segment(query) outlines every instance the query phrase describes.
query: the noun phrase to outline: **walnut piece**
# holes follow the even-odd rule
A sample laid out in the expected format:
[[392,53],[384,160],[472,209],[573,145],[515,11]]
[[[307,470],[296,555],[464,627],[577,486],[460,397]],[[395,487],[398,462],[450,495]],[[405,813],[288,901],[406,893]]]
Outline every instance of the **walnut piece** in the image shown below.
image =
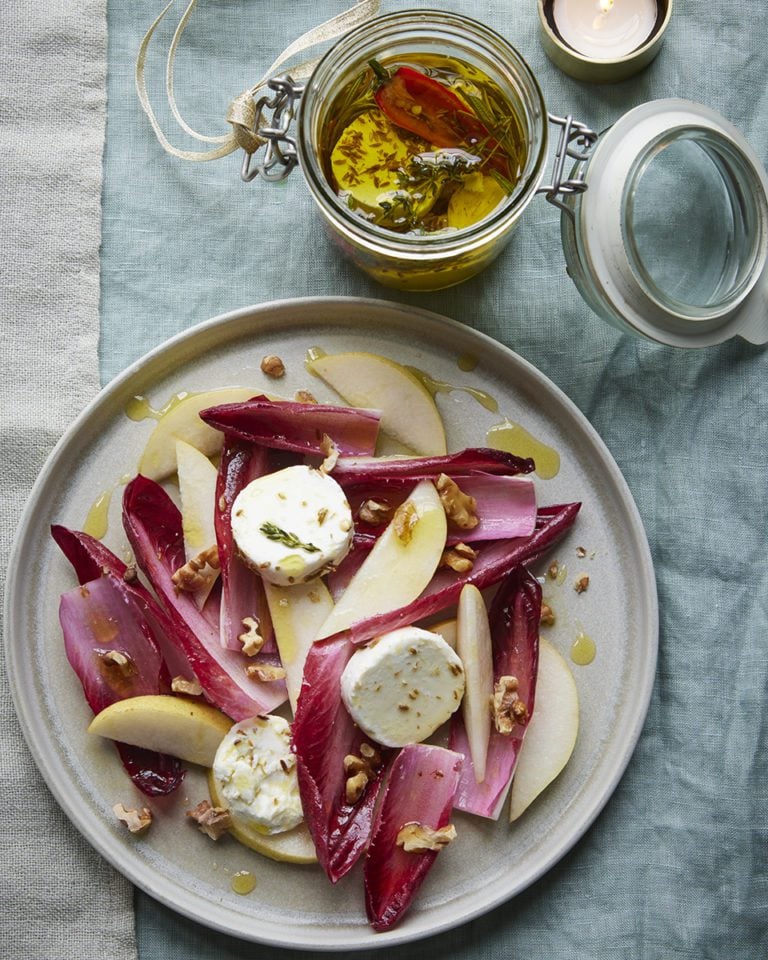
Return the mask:
[[226,808],[212,806],[208,800],[203,800],[196,807],[186,812],[186,816],[196,822],[199,829],[213,840],[218,840],[227,830],[231,824],[231,817],[229,812]]
[[339,456],[339,450],[335,443],[329,435],[324,434],[320,445],[320,448],[325,457],[319,468],[320,472],[324,474],[329,474],[334,468]]
[[370,499],[363,502],[359,509],[358,516],[362,522],[372,525],[379,525],[389,521],[393,512],[392,506],[385,501],[379,501]]
[[411,541],[413,534],[413,529],[419,520],[417,509],[412,501],[407,500],[399,506],[395,512],[392,521],[395,534],[403,545],[407,545]]
[[184,592],[195,592],[203,589],[213,584],[218,576],[220,569],[220,562],[218,554],[218,547],[215,545],[202,551],[173,573],[172,580],[177,590]]
[[557,560],[553,560],[549,565],[547,572],[548,577],[552,580],[556,580],[559,574],[559,565]]
[[588,555],[586,549],[582,546],[578,546],[575,551],[578,558],[584,558]]
[[479,519],[475,513],[477,504],[475,498],[464,493],[455,482],[445,474],[440,474],[436,483],[436,487],[444,508],[447,518],[456,526],[463,530],[470,530],[478,525]]
[[197,680],[189,680],[181,676],[177,676],[172,679],[171,686],[172,692],[194,696],[198,696],[202,695],[202,688],[200,684]]
[[405,824],[397,834],[396,844],[403,847],[405,852],[422,853],[433,851],[438,851],[456,838],[457,834],[453,824],[449,824],[443,827],[436,829],[417,822],[410,822]]
[[135,562],[131,562],[126,565],[126,568],[123,574],[123,580],[127,583],[134,583],[138,578],[138,571]]
[[502,676],[495,685],[493,695],[490,700],[495,729],[501,734],[506,736],[510,735],[516,724],[526,722],[528,714],[526,705],[519,697],[517,692],[519,685],[518,679],[513,676]]
[[245,631],[239,635],[238,639],[242,644],[242,652],[248,656],[254,656],[260,652],[265,642],[265,638],[259,633],[259,620],[253,617],[246,617],[240,622]]
[[473,569],[474,561],[477,556],[477,552],[467,544],[461,542],[446,549],[441,556],[440,567],[447,567],[459,573],[467,572]]
[[130,832],[137,835],[142,835],[148,830],[152,822],[152,814],[150,808],[144,807],[137,809],[132,808],[128,809],[121,802],[113,806],[113,812],[120,821],[124,823]]
[[309,391],[303,389],[296,391],[294,398],[297,403],[317,404],[318,402],[314,395]]
[[285,367],[283,362],[279,356],[275,355],[268,355],[263,357],[260,367],[263,373],[272,378],[277,379],[283,377],[285,373]]
[[383,763],[382,758],[378,750],[368,743],[363,742],[360,746],[360,756],[350,754],[344,757],[343,766],[346,777],[345,796],[347,803],[355,805],[361,797],[369,781],[373,779]]
[[577,579],[574,584],[574,590],[580,594],[586,591],[589,587],[590,579],[588,575],[584,574]]
[[99,653],[100,660],[111,670],[123,677],[128,678],[136,674],[137,670],[135,663],[129,656],[115,649],[110,649]]
[[556,618],[553,609],[547,604],[542,604],[540,616],[540,624],[544,626],[551,626],[555,624]]
[[245,668],[246,675],[250,678],[265,682],[271,682],[285,678],[286,672],[284,668],[267,664],[256,664],[250,665]]

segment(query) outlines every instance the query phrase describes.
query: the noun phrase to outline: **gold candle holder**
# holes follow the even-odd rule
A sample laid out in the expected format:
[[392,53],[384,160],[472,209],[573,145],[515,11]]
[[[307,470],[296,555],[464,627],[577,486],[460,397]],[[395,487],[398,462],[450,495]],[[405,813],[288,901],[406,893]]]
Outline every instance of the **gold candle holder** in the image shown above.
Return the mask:
[[[547,56],[562,71],[578,80],[594,83],[617,82],[628,78],[646,67],[659,53],[672,14],[673,0],[656,0],[656,18],[644,39],[640,36],[637,46],[625,52],[618,40],[614,45],[618,52],[612,53],[610,40],[605,46],[606,57],[596,55],[603,52],[599,47],[599,28],[604,17],[607,22],[609,16],[614,16],[613,9],[617,3],[631,5],[636,0],[595,0],[594,43],[586,35],[582,50],[577,49],[572,35],[574,31],[569,21],[567,30],[557,24],[558,7],[568,8],[569,2],[579,8],[576,13],[583,13],[584,0],[537,0],[540,25],[540,39]],[[562,31],[568,35],[569,42],[565,40]]]

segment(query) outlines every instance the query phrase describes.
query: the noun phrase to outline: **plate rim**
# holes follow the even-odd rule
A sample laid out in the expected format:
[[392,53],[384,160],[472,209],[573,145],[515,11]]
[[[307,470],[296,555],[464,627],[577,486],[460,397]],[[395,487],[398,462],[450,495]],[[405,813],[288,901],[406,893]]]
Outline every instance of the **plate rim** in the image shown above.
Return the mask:
[[[517,896],[544,875],[576,845],[603,810],[625,772],[639,740],[651,702],[658,656],[659,622],[657,587],[649,543],[635,500],[624,477],[604,441],[576,404],[544,373],[505,344],[469,325],[424,308],[385,299],[348,296],[309,296],[266,301],[226,311],[183,330],[153,347],[108,382],[85,406],[52,448],[32,487],[18,524],[9,555],[3,614],[3,630],[7,670],[14,708],[27,744],[39,772],[63,812],[93,848],[134,885],[179,914],[219,932],[266,945],[299,950],[308,948],[325,952],[392,947],[434,936],[472,921]],[[169,896],[152,880],[161,874],[147,866],[148,878],[118,857],[92,828],[92,813],[82,817],[76,803],[70,802],[65,790],[66,769],[60,755],[44,758],[21,686],[12,627],[20,576],[18,559],[25,546],[26,532],[41,492],[60,457],[94,413],[148,365],[213,328],[251,320],[257,328],[262,317],[286,308],[305,309],[310,305],[327,307],[352,305],[362,310],[385,311],[420,317],[449,330],[459,330],[491,351],[506,355],[542,383],[577,422],[590,440],[618,493],[642,561],[638,574],[644,588],[641,593],[650,646],[641,683],[635,689],[635,699],[640,705],[613,769],[567,839],[509,889],[456,918],[418,930],[397,929],[371,938],[358,947],[347,942],[319,943],[308,936],[300,942],[287,943],[278,937],[240,930],[234,931],[213,916],[204,916]]]

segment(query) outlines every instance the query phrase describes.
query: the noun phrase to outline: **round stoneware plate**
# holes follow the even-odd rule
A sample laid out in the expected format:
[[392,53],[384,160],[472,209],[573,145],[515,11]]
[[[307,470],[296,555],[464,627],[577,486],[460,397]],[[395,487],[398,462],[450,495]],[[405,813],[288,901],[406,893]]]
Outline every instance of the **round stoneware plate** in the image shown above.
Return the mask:
[[[18,714],[35,759],[62,808],[94,847],[137,886],[177,911],[225,933],[273,945],[331,950],[392,945],[436,933],[476,917],[529,886],[571,848],[604,806],[624,770],[640,732],[651,693],[657,649],[656,587],[647,541],[632,497],[612,457],[582,414],[548,379],[510,350],[463,325],[414,308],[358,299],[318,298],[269,303],[220,316],[182,334],[150,353],[110,384],[81,415],[54,450],[36,484],[22,521],[9,570],[5,627],[9,669]],[[360,866],[333,888],[317,866],[286,865],[267,860],[227,837],[216,844],[193,827],[184,812],[207,796],[204,771],[190,769],[178,796],[151,802],[156,819],[146,837],[134,838],[112,816],[112,804],[143,802],[124,772],[110,743],[86,734],[90,712],[65,657],[57,615],[59,594],[76,585],[74,574],[48,535],[51,522],[81,529],[94,502],[112,493],[105,542],[121,555],[127,547],[120,525],[121,486],[133,472],[155,421],[129,419],[125,406],[138,395],[159,409],[175,395],[230,384],[275,391],[288,398],[304,387],[322,401],[339,400],[304,368],[308,348],[375,352],[419,369],[456,389],[437,393],[451,449],[485,445],[488,429],[508,418],[560,453],[561,467],[555,479],[536,479],[540,504],[579,500],[584,504],[574,528],[550,555],[568,570],[564,582],[546,580],[544,589],[558,620],[546,633],[567,659],[580,631],[595,640],[596,656],[588,666],[572,666],[581,699],[581,722],[576,749],[565,771],[515,824],[508,823],[506,809],[497,823],[457,814],[458,839],[442,852],[408,913],[395,930],[375,935],[366,924]],[[279,354],[287,370],[284,380],[270,382],[259,369],[262,356]],[[232,892],[231,879],[237,871],[252,871],[258,883],[247,897]],[[572,582],[588,572],[590,589],[577,595]]]

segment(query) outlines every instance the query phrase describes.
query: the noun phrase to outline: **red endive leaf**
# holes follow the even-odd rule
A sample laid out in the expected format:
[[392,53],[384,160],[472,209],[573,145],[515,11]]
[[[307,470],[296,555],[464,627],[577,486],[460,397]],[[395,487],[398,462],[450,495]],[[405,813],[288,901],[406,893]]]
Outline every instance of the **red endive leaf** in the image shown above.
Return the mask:
[[[351,869],[368,843],[373,810],[381,778],[380,774],[368,784],[363,795],[356,804],[346,803],[344,757],[351,754],[360,756],[360,745],[366,740],[347,712],[340,695],[340,677],[355,648],[347,639],[316,642],[310,650],[305,663],[303,683],[292,728],[293,746],[297,759],[297,773],[305,818],[316,848],[318,859],[331,881],[335,883]],[[386,752],[378,748],[383,760]]]
[[448,825],[463,759],[460,754],[440,747],[423,744],[412,744],[402,748],[395,758],[384,784],[364,867],[364,877],[367,915],[374,929],[381,932],[395,925],[411,903],[437,856],[437,851],[407,852],[397,842],[400,831],[407,824],[416,823],[436,830]]
[[331,438],[342,455],[362,455],[373,454],[378,433],[380,414],[376,411],[327,405],[268,400],[265,396],[258,396],[248,401],[221,405],[201,411],[200,416],[207,424],[239,439],[273,448],[324,456],[323,439],[326,435]]

